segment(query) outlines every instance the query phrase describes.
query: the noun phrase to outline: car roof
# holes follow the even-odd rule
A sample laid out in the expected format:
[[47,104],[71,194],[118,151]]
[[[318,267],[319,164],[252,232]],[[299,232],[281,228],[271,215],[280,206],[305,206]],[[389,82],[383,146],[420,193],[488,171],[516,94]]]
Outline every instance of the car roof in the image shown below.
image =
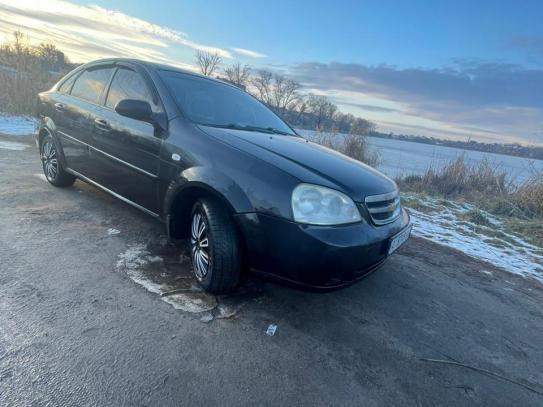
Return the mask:
[[190,70],[177,67],[170,65],[132,58],[106,58],[92,61],[88,63],[84,64],[84,66],[91,66],[97,64],[111,63],[120,62],[130,63],[140,65],[155,70],[161,70],[172,71],[190,75],[214,81],[231,86],[234,86],[229,83],[219,79],[210,77]]

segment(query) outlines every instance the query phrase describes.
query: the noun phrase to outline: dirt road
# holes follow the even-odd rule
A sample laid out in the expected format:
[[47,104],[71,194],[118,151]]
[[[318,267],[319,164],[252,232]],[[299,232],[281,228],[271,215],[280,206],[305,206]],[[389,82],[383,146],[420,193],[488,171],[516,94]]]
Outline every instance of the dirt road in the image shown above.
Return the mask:
[[[0,158],[0,406],[90,405],[94,406],[151,405],[271,405],[435,406],[440,405],[543,406],[543,289],[532,283],[425,240],[413,239],[378,272],[350,288],[327,294],[310,294],[249,278],[235,295],[216,298],[195,291],[187,265],[165,241],[162,226],[144,214],[78,181],[71,189],[55,189],[39,177],[41,170],[35,147],[7,149],[2,138]],[[491,371],[521,384],[516,384],[457,365],[429,362],[424,358],[453,361]],[[275,336],[265,335],[269,323],[278,325]],[[173,287],[182,293],[159,296]]]

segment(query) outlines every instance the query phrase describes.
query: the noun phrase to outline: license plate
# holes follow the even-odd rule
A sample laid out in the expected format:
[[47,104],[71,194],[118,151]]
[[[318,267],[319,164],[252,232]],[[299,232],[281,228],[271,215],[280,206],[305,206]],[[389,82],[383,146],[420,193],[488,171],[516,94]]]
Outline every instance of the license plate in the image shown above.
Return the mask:
[[403,230],[393,237],[391,238],[388,253],[388,255],[392,254],[395,251],[404,243],[407,241],[410,235],[412,229],[412,225],[409,225],[408,227]]

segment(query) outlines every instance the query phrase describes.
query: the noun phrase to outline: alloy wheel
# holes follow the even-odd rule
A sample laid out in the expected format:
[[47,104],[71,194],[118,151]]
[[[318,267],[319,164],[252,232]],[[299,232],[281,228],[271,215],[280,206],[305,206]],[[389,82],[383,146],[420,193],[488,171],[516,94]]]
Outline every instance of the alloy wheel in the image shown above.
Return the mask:
[[49,181],[54,181],[58,174],[59,169],[58,165],[58,161],[56,149],[51,139],[47,139],[42,146],[42,159],[43,167],[45,175]]
[[204,216],[199,211],[193,214],[191,229],[191,247],[192,261],[196,276],[200,280],[204,279],[208,274],[210,266],[210,259],[208,231]]

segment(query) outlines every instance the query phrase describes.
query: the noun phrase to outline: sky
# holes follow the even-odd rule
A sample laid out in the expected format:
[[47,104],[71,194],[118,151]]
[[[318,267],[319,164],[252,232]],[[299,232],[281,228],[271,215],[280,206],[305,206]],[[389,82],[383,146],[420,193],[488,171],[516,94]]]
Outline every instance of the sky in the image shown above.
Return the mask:
[[84,62],[103,57],[128,56],[172,64],[194,70],[194,55],[197,50],[216,52],[222,56],[224,66],[237,61],[249,64],[255,69],[273,70],[301,82],[308,92],[326,95],[344,111],[374,121],[380,131],[464,140],[472,139],[484,142],[519,142],[525,144],[543,144],[543,1],[402,1],[391,2],[354,0],[259,1],[232,0],[178,1],[114,1],[0,0],[0,41],[8,41],[16,28],[26,33],[32,43],[51,41],[74,62]]

